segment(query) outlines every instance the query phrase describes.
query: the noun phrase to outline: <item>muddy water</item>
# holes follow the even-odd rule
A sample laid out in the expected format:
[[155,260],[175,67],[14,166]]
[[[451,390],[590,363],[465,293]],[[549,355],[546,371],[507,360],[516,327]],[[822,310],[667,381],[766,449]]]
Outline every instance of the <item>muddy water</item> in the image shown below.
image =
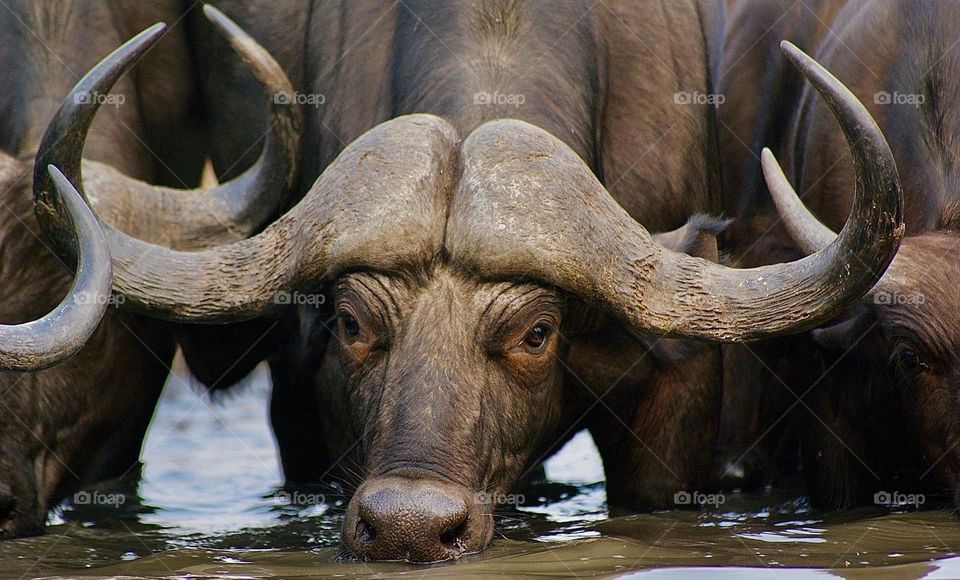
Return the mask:
[[265,401],[269,387],[262,371],[242,391],[219,404],[207,403],[179,381],[171,381],[149,434],[144,453],[143,479],[137,488],[119,483],[91,491],[86,504],[66,503],[56,511],[48,536],[0,544],[0,577],[68,576],[187,577],[219,576],[233,578],[333,576],[346,577],[542,577],[613,576],[644,578],[687,578],[701,574],[724,578],[960,578],[960,520],[946,512],[892,513],[872,510],[826,515],[811,512],[802,501],[785,495],[726,496],[722,505],[700,511],[611,517],[606,508],[601,466],[588,437],[580,435],[546,466],[549,483],[525,491],[524,506],[498,516],[500,535],[489,550],[452,565],[422,566],[341,562],[336,535],[344,500],[335,488],[283,491],[273,442],[268,430]]

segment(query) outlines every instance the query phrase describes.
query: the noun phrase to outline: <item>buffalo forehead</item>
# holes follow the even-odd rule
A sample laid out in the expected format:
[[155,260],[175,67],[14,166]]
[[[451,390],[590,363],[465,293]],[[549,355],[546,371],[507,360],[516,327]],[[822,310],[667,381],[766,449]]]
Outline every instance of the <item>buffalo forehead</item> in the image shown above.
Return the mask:
[[380,124],[351,143],[330,166],[315,186],[330,190],[321,192],[324,207],[317,214],[331,216],[328,226],[335,231],[324,236],[327,253],[342,271],[365,269],[390,271],[407,265],[429,263],[441,252],[448,201],[457,170],[458,137],[454,128],[443,119],[430,115],[408,115]]

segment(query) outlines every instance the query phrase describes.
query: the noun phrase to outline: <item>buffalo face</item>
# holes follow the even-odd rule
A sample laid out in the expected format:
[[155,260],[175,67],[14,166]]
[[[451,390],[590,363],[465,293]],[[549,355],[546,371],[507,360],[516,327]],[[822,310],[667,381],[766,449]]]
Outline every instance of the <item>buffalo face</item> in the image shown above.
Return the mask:
[[[900,464],[892,467],[898,469],[913,465],[917,488],[956,494],[960,483],[960,346],[960,323],[956,317],[960,307],[960,293],[956,286],[960,271],[955,259],[960,242],[954,233],[938,233],[907,238],[887,273],[849,317],[838,324],[812,332],[814,340],[828,357],[849,359],[844,363],[857,370],[849,375],[831,371],[829,380],[832,389],[857,395],[864,409],[852,416],[880,414],[887,408],[892,421],[885,429],[896,431],[908,445],[900,456]],[[882,473],[886,469],[864,457],[875,471]]]
[[429,273],[406,276],[388,276],[368,273],[347,275],[338,282],[336,292],[337,340],[331,342],[333,373],[344,386],[368,476],[351,501],[343,527],[343,538],[352,553],[363,558],[431,561],[452,558],[484,548],[493,535],[492,499],[507,493],[540,448],[550,443],[561,414],[564,339],[561,332],[565,302],[555,291],[528,283],[482,283],[447,267],[433,267]]
[[46,517],[46,507],[42,505],[37,496],[37,489],[31,465],[21,459],[25,454],[25,446],[17,444],[16,434],[11,433],[9,429],[4,429],[0,435],[0,439],[3,443],[3,457],[0,457],[0,528],[0,539],[32,536],[42,534]]

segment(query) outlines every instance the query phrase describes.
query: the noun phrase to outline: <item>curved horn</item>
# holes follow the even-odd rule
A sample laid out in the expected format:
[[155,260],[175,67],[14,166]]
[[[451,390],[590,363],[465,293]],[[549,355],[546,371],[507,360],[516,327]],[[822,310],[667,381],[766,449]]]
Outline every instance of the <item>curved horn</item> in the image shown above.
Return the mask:
[[43,168],[49,164],[55,164],[93,205],[101,219],[139,238],[180,249],[197,249],[245,238],[259,230],[278,208],[295,183],[300,143],[301,117],[299,106],[277,95],[292,94],[293,89],[280,67],[267,51],[216,8],[205,4],[204,12],[253,72],[268,100],[268,128],[263,149],[257,162],[236,179],[215,187],[190,190],[180,190],[151,185],[129,177],[102,163],[81,160],[84,142],[101,100],[95,96],[107,94],[116,81],[162,37],[165,25],[157,24],[140,33],[105,58],[82,79],[63,103],[46,131],[38,152],[34,178],[38,219],[51,240],[61,249],[67,231],[62,219],[63,213],[52,200],[50,180]]
[[801,250],[808,255],[827,247],[838,236],[814,216],[798,196],[786,177],[770,149],[764,148],[761,155],[762,167],[767,185],[779,214],[788,233]]
[[446,202],[456,174],[458,134],[447,121],[428,115],[413,115],[384,122],[355,140],[323,172],[306,196],[292,209],[258,235],[242,241],[199,252],[178,251],[138,240],[105,224],[104,230],[113,259],[115,292],[123,297],[122,307],[167,320],[201,322],[226,322],[255,318],[290,302],[290,293],[317,291],[323,281],[347,269],[364,266],[392,271],[407,265],[428,263],[442,248]]
[[615,202],[584,163],[569,147],[544,131],[520,121],[495,121],[478,128],[462,145],[465,164],[459,190],[453,199],[446,244],[452,258],[490,277],[536,277],[601,304],[631,325],[644,331],[716,341],[746,341],[799,332],[824,323],[865,294],[882,275],[898,249],[903,232],[901,191],[893,158],[880,131],[863,106],[841,84],[814,61],[792,46],[784,48],[831,104],[853,150],[858,179],[854,210],[840,235],[828,247],[799,261],[750,269],[733,269],[663,248]]
[[105,239],[95,217],[79,194],[55,167],[50,166],[48,170],[52,181],[62,200],[73,235],[70,241],[78,258],[74,280],[63,301],[48,314],[37,320],[17,325],[0,325],[0,366],[3,370],[28,371],[50,367],[76,354],[83,346],[97,328],[107,308],[111,290],[112,274],[110,256]]

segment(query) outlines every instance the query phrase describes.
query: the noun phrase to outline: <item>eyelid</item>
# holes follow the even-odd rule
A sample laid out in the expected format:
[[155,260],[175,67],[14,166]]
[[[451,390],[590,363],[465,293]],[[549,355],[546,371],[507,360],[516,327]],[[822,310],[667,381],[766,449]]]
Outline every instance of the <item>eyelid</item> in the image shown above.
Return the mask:
[[336,315],[339,319],[344,313],[357,319],[357,314],[355,309],[348,303],[344,302],[342,303],[338,303],[336,307]]

